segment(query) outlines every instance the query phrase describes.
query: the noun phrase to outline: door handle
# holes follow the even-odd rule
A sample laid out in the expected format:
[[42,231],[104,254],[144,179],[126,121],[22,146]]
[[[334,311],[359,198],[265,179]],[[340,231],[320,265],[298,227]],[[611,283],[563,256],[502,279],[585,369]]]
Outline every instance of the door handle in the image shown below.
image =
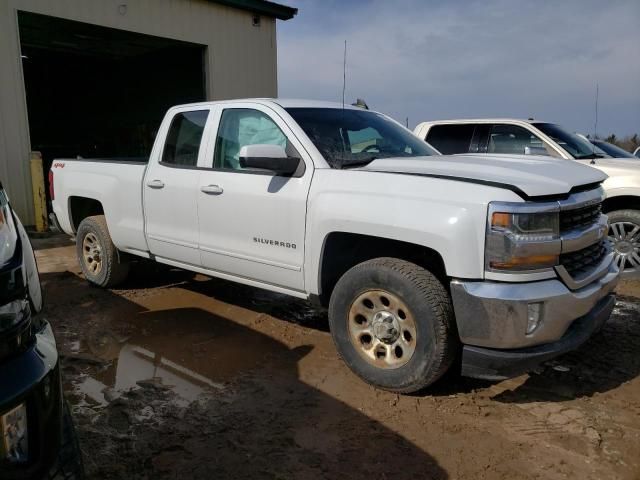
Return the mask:
[[219,195],[223,193],[223,188],[218,185],[205,185],[207,186],[203,186],[200,188],[202,192],[207,194],[214,195]]
[[166,185],[160,180],[155,179],[157,180],[152,180],[148,182],[147,181],[147,186],[154,189],[160,189],[164,187]]

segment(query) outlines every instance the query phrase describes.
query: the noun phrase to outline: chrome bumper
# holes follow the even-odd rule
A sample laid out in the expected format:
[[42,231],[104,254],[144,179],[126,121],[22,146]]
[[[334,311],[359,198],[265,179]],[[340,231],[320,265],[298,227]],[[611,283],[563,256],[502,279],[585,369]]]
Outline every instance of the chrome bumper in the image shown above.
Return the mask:
[[[601,275],[590,283],[574,290],[569,289],[560,279],[523,283],[513,283],[486,281],[474,281],[452,280],[451,291],[459,336],[463,344],[498,349],[513,349],[534,346],[557,341],[564,335],[575,320],[586,315],[605,297],[613,291],[619,280],[619,270],[612,260],[605,268]],[[529,303],[542,303],[541,323],[531,334],[527,334],[528,308]]]

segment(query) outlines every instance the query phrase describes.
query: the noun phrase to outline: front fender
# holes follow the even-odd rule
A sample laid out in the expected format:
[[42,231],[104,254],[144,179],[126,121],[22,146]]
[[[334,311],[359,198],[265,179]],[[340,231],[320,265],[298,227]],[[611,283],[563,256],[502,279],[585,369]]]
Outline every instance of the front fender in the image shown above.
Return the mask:
[[487,209],[489,201],[523,201],[520,197],[509,191],[493,187],[440,179],[353,171],[320,170],[316,175],[310,192],[306,241],[308,248],[305,261],[305,283],[311,293],[318,294],[320,273],[325,242],[328,236],[333,232],[353,233],[406,242],[435,250],[442,257],[448,277],[482,279],[484,274],[484,247]]

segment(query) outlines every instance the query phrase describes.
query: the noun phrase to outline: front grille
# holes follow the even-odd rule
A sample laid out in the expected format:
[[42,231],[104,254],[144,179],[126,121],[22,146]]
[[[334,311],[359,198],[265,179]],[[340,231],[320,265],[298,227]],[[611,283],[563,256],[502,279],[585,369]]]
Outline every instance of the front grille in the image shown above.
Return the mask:
[[560,212],[560,229],[561,233],[588,227],[597,222],[601,214],[602,208],[601,202],[587,206],[569,210],[564,210]]
[[589,273],[594,267],[600,263],[607,252],[606,240],[601,241],[583,249],[573,252],[562,254],[560,256],[560,263],[573,278],[579,277]]

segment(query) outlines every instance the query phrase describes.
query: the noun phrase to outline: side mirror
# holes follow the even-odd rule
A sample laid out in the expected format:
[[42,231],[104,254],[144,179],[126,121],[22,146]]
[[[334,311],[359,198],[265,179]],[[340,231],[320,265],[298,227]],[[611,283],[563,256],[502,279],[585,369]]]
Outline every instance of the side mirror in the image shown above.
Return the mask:
[[242,168],[251,168],[270,171],[282,176],[290,176],[295,174],[300,166],[301,158],[287,156],[284,148],[278,145],[264,144],[256,144],[242,147],[239,153],[239,163]]

